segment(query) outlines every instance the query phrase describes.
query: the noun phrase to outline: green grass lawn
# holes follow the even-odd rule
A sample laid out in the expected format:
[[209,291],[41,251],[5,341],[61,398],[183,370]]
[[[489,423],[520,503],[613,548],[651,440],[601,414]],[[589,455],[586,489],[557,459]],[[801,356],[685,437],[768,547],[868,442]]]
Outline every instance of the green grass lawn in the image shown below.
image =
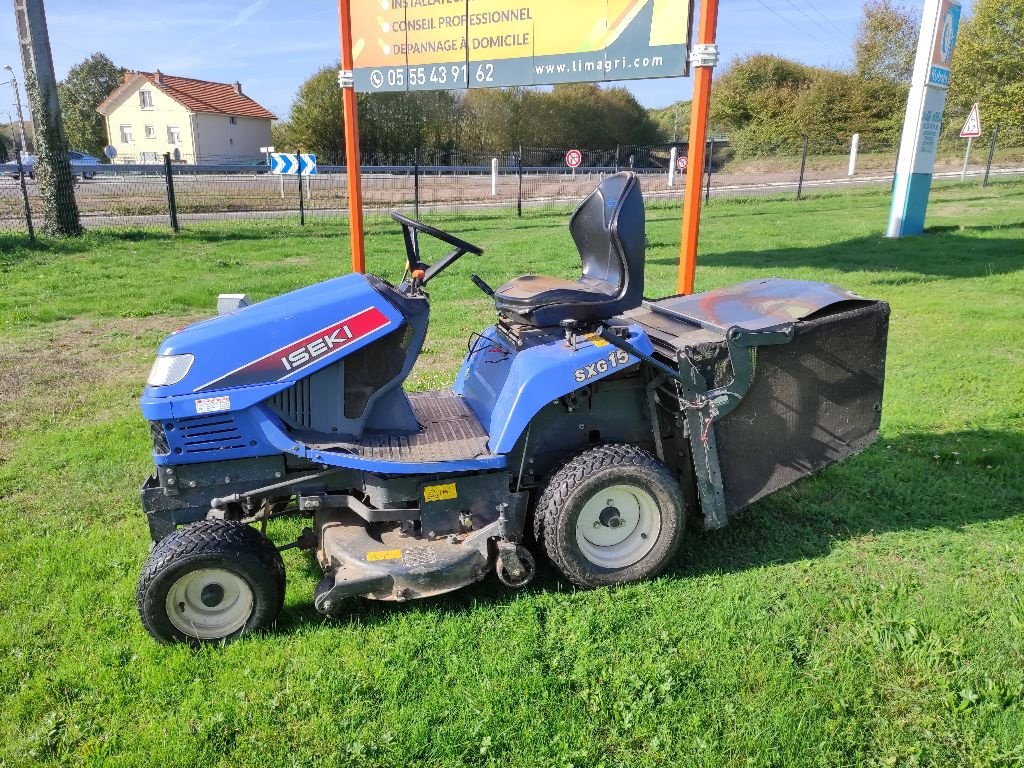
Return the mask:
[[[546,568],[525,592],[511,593],[492,580],[447,597],[401,606],[354,601],[341,619],[323,619],[310,606],[318,568],[300,551],[285,552],[289,581],[286,607],[275,631],[220,648],[160,647],[144,632],[135,613],[134,590],[149,540],[136,489],[150,470],[150,438],[136,403],[155,347],[164,334],[213,310],[218,292],[246,291],[257,300],[335,275],[348,264],[348,241],[325,222],[302,230],[288,223],[192,228],[180,235],[104,233],[27,248],[14,238],[0,240],[0,765],[249,766],[671,766],[1023,765],[1024,752],[1024,183],[1006,183],[987,189],[944,186],[933,191],[928,235],[898,242],[883,239],[889,197],[878,192],[803,201],[715,201],[705,210],[698,290],[770,275],[830,281],[891,303],[892,313],[882,439],[863,454],[763,501],[722,531],[691,535],[669,572],[652,583],[576,592]],[[493,285],[528,270],[570,277],[578,265],[563,217],[530,211],[523,220],[503,215],[431,219],[487,250],[482,257],[467,256],[432,286],[433,323],[411,386],[428,389],[451,383],[469,334],[489,323],[494,309],[467,279],[475,271]],[[678,209],[652,207],[648,215],[647,294],[674,292],[680,226]],[[367,237],[370,269],[394,280],[404,259],[398,227],[374,221]]]

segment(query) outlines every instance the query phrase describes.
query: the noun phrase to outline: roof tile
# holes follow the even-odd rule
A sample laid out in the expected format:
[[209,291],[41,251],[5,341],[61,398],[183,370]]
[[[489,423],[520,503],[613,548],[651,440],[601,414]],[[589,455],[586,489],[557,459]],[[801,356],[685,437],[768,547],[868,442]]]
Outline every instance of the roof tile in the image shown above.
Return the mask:
[[236,91],[234,85],[174,76],[161,73],[159,84],[156,73],[138,72],[168,95],[194,112],[218,113],[246,117],[277,119],[275,115],[247,96]]

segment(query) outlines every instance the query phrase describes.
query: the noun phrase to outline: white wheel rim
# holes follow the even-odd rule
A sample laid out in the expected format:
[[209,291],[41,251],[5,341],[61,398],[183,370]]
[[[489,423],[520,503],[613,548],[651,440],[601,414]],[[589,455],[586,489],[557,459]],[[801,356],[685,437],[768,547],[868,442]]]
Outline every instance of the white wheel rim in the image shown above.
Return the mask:
[[242,578],[226,569],[205,568],[193,571],[182,576],[171,586],[166,599],[166,610],[168,618],[174,627],[187,635],[204,640],[223,638],[242,628],[252,614],[254,602],[252,590]]
[[639,487],[631,485],[616,485],[598,490],[584,505],[576,521],[576,541],[581,552],[592,564],[609,569],[619,569],[631,566],[643,559],[654,547],[661,529],[661,518],[657,504],[651,494]]

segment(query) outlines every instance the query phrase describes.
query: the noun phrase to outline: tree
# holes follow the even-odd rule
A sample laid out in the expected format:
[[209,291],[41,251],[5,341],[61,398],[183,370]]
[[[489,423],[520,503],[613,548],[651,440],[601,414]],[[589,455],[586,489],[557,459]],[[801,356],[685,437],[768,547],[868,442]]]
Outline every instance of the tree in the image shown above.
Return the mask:
[[843,152],[849,148],[850,137],[855,133],[860,134],[863,147],[883,145],[894,148],[899,136],[907,94],[907,87],[891,80],[877,78],[867,79],[852,73],[824,69],[818,71],[808,86],[802,90],[795,105],[792,120],[810,140],[815,152]]
[[[428,149],[450,149],[458,143],[463,117],[462,96],[457,92],[431,92],[363,93],[358,95],[360,152],[371,161],[393,162],[407,162],[415,148]],[[341,95],[337,80],[337,64],[322,68],[303,83],[293,104],[289,121],[274,126],[275,147],[292,151],[298,149],[317,153],[327,158],[340,159],[345,147],[343,128]]]
[[296,149],[291,139],[291,126],[289,122],[280,120],[272,123],[272,144],[277,152],[292,152]]
[[[621,88],[602,88],[593,83],[557,84],[550,93],[522,87],[452,91],[425,91],[359,94],[360,151],[369,162],[408,163],[415,148],[424,151],[423,157],[433,163],[431,151],[443,153],[457,148],[485,153],[511,150],[519,146],[611,148],[618,144],[648,144],[662,140],[656,123],[628,90]],[[302,84],[292,108],[290,120],[274,127],[275,147],[313,151],[331,157],[343,152],[342,112],[335,65],[320,70]]]
[[602,133],[594,147],[611,147],[617,144],[639,145],[652,144],[661,140],[657,125],[651,118],[646,109],[642,107],[630,91],[623,87],[599,88],[599,123]]
[[809,88],[820,70],[773,55],[756,54],[743,58],[734,60],[720,77],[713,92],[712,115],[728,132],[738,158],[770,155],[783,151],[789,153],[798,151],[802,143],[804,131],[795,114],[802,92]]
[[809,66],[774,56],[758,54],[732,62],[718,81],[712,103],[712,121],[725,128],[737,157],[744,158],[799,153],[804,137],[810,139],[816,152],[836,152],[847,148],[852,133],[859,133],[864,143],[892,145],[898,136],[907,94],[906,86],[891,79],[863,77],[854,73]]
[[951,82],[947,107],[951,127],[958,130],[972,102],[979,102],[986,125],[999,124],[1001,128],[1024,134],[1024,43],[1024,0],[976,0],[973,15],[962,23],[953,58]]
[[301,85],[292,107],[289,123],[288,137],[291,147],[335,158],[341,157],[344,152],[344,144],[342,132],[342,112],[341,95],[337,77],[338,68],[336,64],[327,66],[319,70]]
[[122,83],[125,69],[116,65],[103,53],[95,53],[70,69],[67,75],[58,85],[58,96],[64,123],[64,132],[70,147],[98,157],[103,157],[103,151],[108,142],[104,118],[95,110],[100,103]]
[[494,89],[470,89],[464,97],[464,114],[463,143],[466,148],[490,152],[512,149],[520,145],[537,146],[544,133],[539,129],[541,125],[551,126],[551,118],[537,92],[518,87]]
[[55,236],[79,236],[82,232],[77,203],[74,193],[74,183],[63,124],[46,23],[43,0],[25,0],[16,17],[27,94],[35,131],[34,141],[37,157],[35,168],[39,198],[43,212],[42,232]]
[[658,129],[661,141],[669,142],[683,140],[688,135],[692,104],[691,100],[682,100],[663,108],[648,110],[649,117],[653,120]]
[[884,79],[909,84],[912,76],[917,45],[920,33],[920,16],[917,10],[898,4],[892,0],[867,0],[864,5],[861,19],[854,42],[854,67],[857,74],[868,79]]

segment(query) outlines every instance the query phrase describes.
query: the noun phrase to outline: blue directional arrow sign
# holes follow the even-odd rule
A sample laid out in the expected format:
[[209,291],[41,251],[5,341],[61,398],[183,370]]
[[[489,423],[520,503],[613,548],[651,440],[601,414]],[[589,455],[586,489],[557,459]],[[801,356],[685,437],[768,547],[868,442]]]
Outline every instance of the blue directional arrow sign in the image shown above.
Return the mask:
[[271,173],[278,175],[296,175],[298,171],[298,162],[296,154],[282,153],[273,153],[270,155],[271,167]]
[[315,154],[304,153],[300,154],[290,153],[272,153],[270,157],[271,165],[271,173],[279,175],[300,175],[307,176],[317,174],[317,162]]

